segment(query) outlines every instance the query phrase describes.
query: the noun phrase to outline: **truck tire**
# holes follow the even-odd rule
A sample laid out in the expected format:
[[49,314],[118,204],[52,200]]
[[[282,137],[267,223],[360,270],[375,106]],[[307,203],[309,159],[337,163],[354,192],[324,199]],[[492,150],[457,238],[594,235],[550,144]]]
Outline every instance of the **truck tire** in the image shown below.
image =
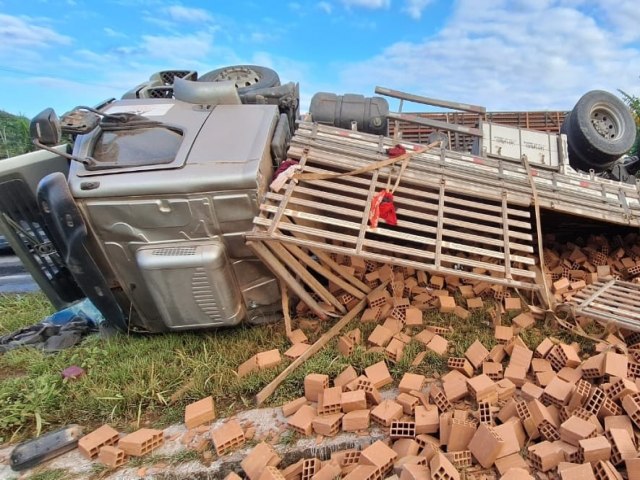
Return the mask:
[[568,148],[569,162],[572,168],[580,171],[584,171],[588,172],[590,169],[594,169],[594,166],[586,162],[573,148],[572,143],[569,139],[571,134],[570,135],[571,125],[571,112],[568,112],[562,124],[560,129],[560,133],[566,135],[568,140]]
[[563,125],[562,133],[566,133],[570,151],[570,161],[572,151],[575,159],[573,163],[585,165],[597,171],[608,169],[620,157],[626,153],[634,144],[636,135],[636,127],[631,113],[627,106],[618,98],[608,92],[595,90],[587,93],[580,98]]
[[214,70],[206,73],[199,78],[198,81],[205,82],[234,81],[237,89],[240,95],[264,88],[276,87],[280,85],[280,80],[278,74],[272,69],[265,67],[253,65],[235,65]]

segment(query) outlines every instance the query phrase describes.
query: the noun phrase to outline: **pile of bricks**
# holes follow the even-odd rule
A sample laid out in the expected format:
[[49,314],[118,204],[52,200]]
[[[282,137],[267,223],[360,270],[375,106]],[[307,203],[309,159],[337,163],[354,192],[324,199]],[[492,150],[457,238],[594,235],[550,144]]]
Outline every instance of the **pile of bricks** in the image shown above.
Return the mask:
[[[326,375],[310,374],[304,380],[304,396],[282,405],[290,429],[303,436],[316,435],[317,441],[346,431],[366,436],[371,426],[387,430],[387,442],[376,442],[365,449],[336,452],[328,459],[306,459],[281,469],[271,464],[257,479],[334,479],[358,480],[396,478],[401,480],[479,478],[598,478],[640,478],[640,460],[636,438],[640,424],[640,334],[611,335],[596,347],[596,354],[583,360],[578,344],[566,344],[555,338],[546,338],[531,351],[519,334],[535,325],[535,315],[523,311],[519,297],[509,295],[509,290],[480,282],[471,285],[456,278],[429,277],[423,272],[382,267],[362,275],[372,288],[388,280],[389,288],[371,297],[360,321],[377,323],[366,339],[357,328],[338,338],[338,351],[347,358],[359,343],[372,351],[383,352],[386,359],[359,372],[350,366],[332,380]],[[432,308],[467,320],[471,310],[485,308],[490,304],[496,307],[489,312],[495,330],[495,347],[487,348],[478,339],[459,357],[447,357],[450,372],[436,379],[406,372],[391,398],[380,390],[394,383],[387,366],[401,360],[406,345],[414,339],[425,347],[413,363],[419,364],[428,350],[444,356],[449,353],[448,329],[424,324],[422,312]],[[514,311],[510,325],[502,325],[502,313]],[[594,276],[584,278],[585,284],[599,278],[597,268]],[[563,262],[572,255],[563,251],[557,256]],[[586,271],[589,265],[584,263],[577,270]],[[561,299],[568,299],[566,292],[560,292]],[[570,284],[570,292],[581,288]]]
[[[640,460],[636,438],[640,424],[640,366],[636,358],[640,349],[640,335],[633,334],[585,360],[580,359],[578,348],[548,337],[532,352],[516,334],[489,350],[477,340],[461,358],[449,357],[450,371],[437,381],[407,372],[399,382],[394,398],[383,399],[379,389],[394,383],[384,361],[373,365],[360,374],[349,366],[331,382],[327,375],[309,374],[304,381],[304,396],[282,406],[290,428],[302,435],[333,436],[341,432],[356,432],[364,435],[372,425],[388,430],[388,442],[377,442],[361,451],[337,451],[328,460],[306,459],[280,470],[274,464],[259,477],[246,476],[258,480],[281,479],[335,479],[358,480],[396,478],[403,480],[473,478],[528,478],[595,479],[640,478]],[[485,371],[488,363],[504,366],[504,370],[492,369],[492,378]]]

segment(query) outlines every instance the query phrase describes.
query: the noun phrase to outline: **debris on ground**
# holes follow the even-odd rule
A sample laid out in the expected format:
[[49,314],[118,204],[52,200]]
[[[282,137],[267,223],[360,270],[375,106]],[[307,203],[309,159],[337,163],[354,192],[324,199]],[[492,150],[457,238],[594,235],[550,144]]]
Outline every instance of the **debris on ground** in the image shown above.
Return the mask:
[[103,319],[102,315],[87,298],[49,316],[41,322],[0,337],[0,353],[26,346],[37,348],[50,353],[69,348],[80,343],[85,336],[98,332],[98,327]]

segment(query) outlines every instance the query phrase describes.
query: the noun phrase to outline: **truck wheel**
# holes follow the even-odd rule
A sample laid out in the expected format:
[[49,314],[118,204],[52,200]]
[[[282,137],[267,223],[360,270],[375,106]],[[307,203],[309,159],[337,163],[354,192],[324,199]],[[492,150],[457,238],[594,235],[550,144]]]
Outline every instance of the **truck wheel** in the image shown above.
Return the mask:
[[280,85],[280,80],[278,74],[272,69],[265,67],[253,65],[235,65],[214,70],[204,74],[200,77],[198,81],[210,82],[229,81],[234,81],[239,94],[243,94],[265,88],[275,87]]
[[573,148],[573,142],[569,139],[571,135],[571,112],[568,112],[562,124],[560,129],[560,133],[567,135],[568,143],[569,164],[576,170],[585,171],[595,168],[599,166],[590,164],[583,159]]
[[565,128],[569,145],[574,154],[584,163],[597,170],[606,169],[634,145],[636,134],[636,126],[630,111],[621,100],[610,93],[603,91],[595,90],[587,93],[581,97],[570,114]]

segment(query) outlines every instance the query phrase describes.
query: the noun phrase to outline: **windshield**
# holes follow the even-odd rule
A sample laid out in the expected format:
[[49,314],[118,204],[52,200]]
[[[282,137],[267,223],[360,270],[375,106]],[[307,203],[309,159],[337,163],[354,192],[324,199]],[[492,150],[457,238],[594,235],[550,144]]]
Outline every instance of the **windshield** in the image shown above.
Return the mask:
[[87,170],[98,170],[109,167],[129,167],[153,165],[168,164],[174,161],[182,141],[183,136],[181,132],[164,127],[149,127],[147,128],[121,129],[110,131],[103,131],[95,143],[92,156],[95,164],[87,166]]

